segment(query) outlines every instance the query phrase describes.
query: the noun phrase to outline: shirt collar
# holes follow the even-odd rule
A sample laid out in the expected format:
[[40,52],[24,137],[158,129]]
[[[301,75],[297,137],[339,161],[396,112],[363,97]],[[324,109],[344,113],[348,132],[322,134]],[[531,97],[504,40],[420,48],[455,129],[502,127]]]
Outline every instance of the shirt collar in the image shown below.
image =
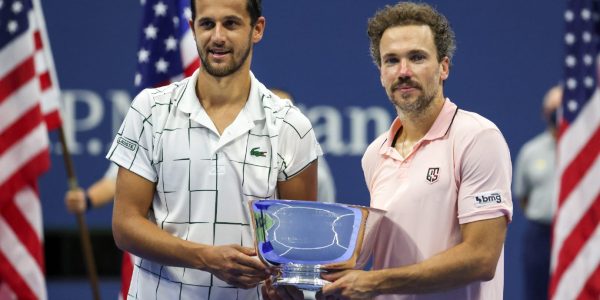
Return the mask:
[[[444,137],[449,129],[454,119],[454,117],[457,111],[457,105],[451,102],[449,98],[446,98],[442,109],[438,115],[432,126],[423,138],[419,142],[426,140],[433,140]],[[402,127],[402,123],[398,117],[396,117],[391,126],[385,143],[383,144],[388,147],[392,147],[392,143],[398,130]]]
[[451,100],[447,98],[438,116],[430,129],[427,133],[421,140],[433,140],[438,139],[444,137],[450,128],[454,119],[454,117],[457,111],[457,105],[450,101]]
[[[252,72],[250,72],[251,84],[249,95],[243,110],[248,115],[250,119],[255,121],[264,119],[265,115],[261,99],[267,93],[267,89],[255,77]],[[195,115],[200,111],[204,111],[204,110],[197,96],[195,88],[198,80],[199,70],[198,68],[189,78],[186,84],[185,90],[178,106],[178,109],[183,112],[191,115]]]

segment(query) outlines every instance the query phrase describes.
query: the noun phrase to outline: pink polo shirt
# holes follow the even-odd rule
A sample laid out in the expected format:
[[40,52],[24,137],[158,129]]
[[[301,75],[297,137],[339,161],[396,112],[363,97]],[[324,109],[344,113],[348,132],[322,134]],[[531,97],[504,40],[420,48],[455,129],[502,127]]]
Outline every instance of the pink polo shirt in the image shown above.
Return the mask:
[[[416,143],[407,158],[403,158],[392,146],[393,138],[402,125],[399,119],[394,120],[390,130],[379,137],[367,148],[362,160],[362,165],[371,198],[371,207],[388,210],[380,230],[380,236],[374,250],[373,269],[391,268],[414,264],[423,261],[458,244],[461,240],[460,224],[504,216],[510,221],[512,217],[511,180],[511,161],[508,147],[498,128],[490,121],[477,114],[459,109],[447,98],[443,108],[428,133]],[[384,295],[376,299],[503,299],[504,260],[502,251],[494,279],[486,282],[474,282],[466,286],[435,294],[409,295]]]

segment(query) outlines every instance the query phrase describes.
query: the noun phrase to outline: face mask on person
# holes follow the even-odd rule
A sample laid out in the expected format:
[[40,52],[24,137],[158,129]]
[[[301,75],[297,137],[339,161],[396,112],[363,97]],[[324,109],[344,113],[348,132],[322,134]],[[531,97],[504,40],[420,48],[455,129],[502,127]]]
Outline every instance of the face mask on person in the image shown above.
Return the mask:
[[548,123],[552,128],[556,128],[557,127],[558,117],[558,111],[555,109],[549,113],[548,122]]

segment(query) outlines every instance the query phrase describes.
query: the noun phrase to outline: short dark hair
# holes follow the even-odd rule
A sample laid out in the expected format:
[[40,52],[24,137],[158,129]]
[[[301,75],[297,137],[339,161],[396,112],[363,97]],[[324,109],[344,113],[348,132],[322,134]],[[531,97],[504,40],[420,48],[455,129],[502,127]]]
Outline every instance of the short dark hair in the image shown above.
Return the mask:
[[383,33],[390,27],[409,25],[425,25],[429,26],[433,34],[434,41],[437,51],[437,56],[439,63],[444,57],[448,57],[451,62],[455,49],[455,35],[446,17],[427,4],[422,3],[401,2],[393,6],[389,5],[378,11],[373,17],[369,19],[367,32],[370,39],[370,50],[372,58],[377,66],[381,66],[381,61],[380,44]]
[[[251,25],[253,26],[257,23],[258,18],[262,16],[262,0],[247,0],[247,10],[250,16],[251,21]],[[192,20],[195,20],[196,13],[195,4],[195,0],[190,0],[190,3]]]

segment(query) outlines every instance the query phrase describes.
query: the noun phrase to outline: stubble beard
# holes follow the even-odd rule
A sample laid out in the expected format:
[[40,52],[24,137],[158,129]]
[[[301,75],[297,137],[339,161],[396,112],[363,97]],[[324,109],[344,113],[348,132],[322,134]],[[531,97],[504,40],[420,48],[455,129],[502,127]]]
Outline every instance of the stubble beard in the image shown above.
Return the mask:
[[428,109],[435,98],[437,93],[437,89],[431,90],[429,93],[420,88],[421,91],[425,91],[420,95],[418,96],[416,100],[410,102],[410,94],[408,97],[398,96],[402,99],[396,99],[396,95],[392,92],[389,97],[391,102],[392,102],[398,111],[406,115],[414,116],[418,116],[423,114]]
[[233,49],[232,49],[230,54],[232,58],[231,62],[221,67],[213,67],[208,61],[208,50],[201,50],[199,46],[197,50],[198,51],[203,69],[212,76],[217,77],[226,77],[238,71],[246,61],[248,59],[251,49],[251,35],[250,35],[247,46],[242,55],[240,60],[236,61],[235,57],[235,53]]

